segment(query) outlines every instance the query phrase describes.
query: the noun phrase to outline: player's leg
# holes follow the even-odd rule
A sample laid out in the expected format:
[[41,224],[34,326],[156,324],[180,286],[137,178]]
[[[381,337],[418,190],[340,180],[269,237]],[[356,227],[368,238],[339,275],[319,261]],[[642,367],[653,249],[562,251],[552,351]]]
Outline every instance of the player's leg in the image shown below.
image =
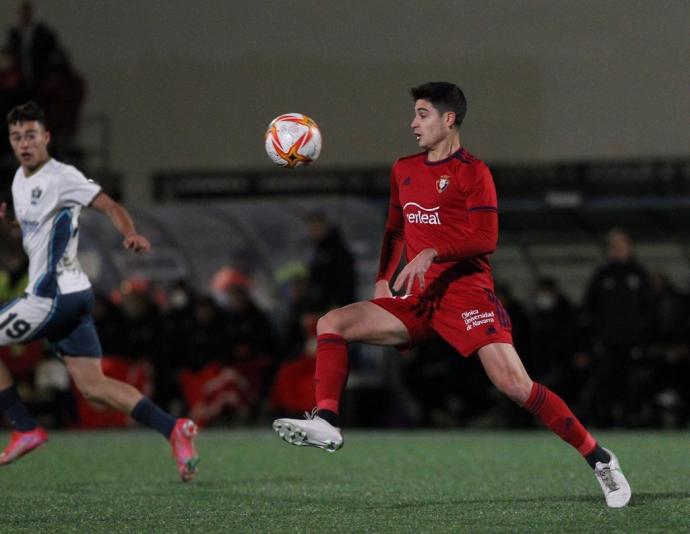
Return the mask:
[[315,398],[319,415],[337,426],[339,422],[337,418],[340,408],[340,399],[345,387],[348,375],[348,361],[347,344],[351,342],[362,342],[376,345],[397,346],[409,343],[410,337],[407,328],[400,319],[385,309],[375,304],[366,301],[352,304],[329,312],[317,321],[317,343],[315,385]]
[[314,413],[307,420],[291,419],[278,419],[274,421],[273,428],[287,442],[298,445],[314,446],[333,452],[341,447],[343,443],[339,422],[340,402],[347,381],[349,368],[347,343],[352,342],[362,342],[380,345],[403,345],[409,343],[410,337],[407,327],[400,319],[385,309],[371,302],[364,301],[352,304],[329,312],[317,321],[317,342],[315,384],[315,397],[317,405]]
[[[9,370],[0,361],[0,410],[5,413],[11,422],[14,429],[12,433],[8,444],[0,455],[0,465],[6,465],[38,447],[47,441],[47,433],[35,420],[30,414],[26,406],[20,397]],[[51,310],[50,300],[46,299],[39,300],[27,297],[16,299],[0,310],[0,346],[7,346],[23,342],[32,337],[36,330],[43,322]]]
[[194,444],[194,439],[199,431],[191,419],[176,419],[158,406],[131,385],[106,376],[103,372],[100,358],[72,356],[64,356],[64,362],[76,386],[88,401],[102,404],[130,415],[138,423],[158,431],[171,443],[182,481],[190,481],[196,473],[199,460]]
[[85,397],[91,401],[101,403],[128,414],[139,423],[159,431],[171,444],[179,473],[183,481],[188,481],[194,476],[199,459],[194,446],[194,439],[198,431],[194,422],[188,419],[176,419],[162,410],[149,399],[145,397],[133,386],[108,377],[103,373],[101,359],[102,352],[92,315],[94,297],[91,290],[87,290],[58,296],[55,317],[45,329],[46,335],[53,341],[57,352],[61,354],[68,370],[75,384]]
[[622,507],[628,503],[631,493],[629,485],[621,471],[616,457],[609,451],[601,447],[581,423],[562,399],[546,387],[531,380],[519,356],[512,345],[507,343],[492,343],[479,349],[478,354],[486,373],[495,386],[515,402],[540,419],[542,423],[564,440],[570,444],[583,456],[593,469],[605,495],[607,504],[612,507]]

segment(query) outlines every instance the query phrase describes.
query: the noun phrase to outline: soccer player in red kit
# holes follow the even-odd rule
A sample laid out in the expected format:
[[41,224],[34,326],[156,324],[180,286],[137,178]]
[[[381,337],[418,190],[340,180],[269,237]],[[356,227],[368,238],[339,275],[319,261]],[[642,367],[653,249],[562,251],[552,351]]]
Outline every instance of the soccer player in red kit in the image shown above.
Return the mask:
[[[623,507],[629,502],[631,491],[614,454],[599,445],[561,398],[544,386],[531,380],[512,344],[510,318],[494,293],[492,273],[487,257],[495,250],[498,238],[497,198],[492,176],[487,166],[464,149],[460,142],[459,128],[466,113],[466,99],[458,86],[445,82],[431,82],[412,89],[415,116],[410,126],[424,152],[399,159],[392,168],[390,204],[373,300],[355,303],[329,312],[318,320],[315,386],[316,409],[307,419],[277,419],[272,426],[283,440],[296,445],[313,446],[334,452],[344,445],[339,420],[340,401],[348,376],[347,344],[353,342],[410,347],[438,334],[465,357],[477,354],[489,378],[500,391],[541,420],[543,424],[576,449],[592,467],[609,507]],[[393,289],[404,296],[392,297],[390,281],[398,266],[403,250],[408,261],[393,283]]]

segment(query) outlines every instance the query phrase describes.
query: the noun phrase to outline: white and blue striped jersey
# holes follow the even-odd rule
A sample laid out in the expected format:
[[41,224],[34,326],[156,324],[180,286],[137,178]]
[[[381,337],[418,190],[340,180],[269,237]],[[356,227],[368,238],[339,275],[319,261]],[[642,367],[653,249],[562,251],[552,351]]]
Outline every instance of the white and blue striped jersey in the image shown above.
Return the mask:
[[100,186],[87,178],[72,166],[50,159],[35,173],[27,178],[22,167],[17,170],[12,185],[12,191],[15,214],[22,231],[23,247],[29,259],[29,281],[26,291],[39,297],[53,298],[59,294],[67,294],[87,289],[92,286],[77,259],[78,235],[78,220],[82,207],[90,204],[101,190]]

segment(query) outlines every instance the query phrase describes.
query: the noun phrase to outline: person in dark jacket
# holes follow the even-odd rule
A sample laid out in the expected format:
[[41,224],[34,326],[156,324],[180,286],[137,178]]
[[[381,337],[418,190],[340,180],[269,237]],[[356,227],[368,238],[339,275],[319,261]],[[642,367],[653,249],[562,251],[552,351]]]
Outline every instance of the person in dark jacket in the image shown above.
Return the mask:
[[631,384],[640,367],[644,367],[652,338],[654,318],[654,298],[649,276],[646,270],[635,258],[632,239],[623,229],[613,228],[607,235],[607,261],[596,270],[590,280],[586,290],[583,310],[592,343],[590,350],[591,358],[591,374],[583,392],[584,406],[598,426],[626,426],[635,415],[631,412],[637,403],[636,392],[631,388]]
[[346,305],[356,300],[355,296],[356,278],[354,258],[341,235],[340,231],[321,212],[313,212],[307,218],[309,236],[313,244],[310,261],[308,265],[309,273],[309,292],[313,307],[324,311]]

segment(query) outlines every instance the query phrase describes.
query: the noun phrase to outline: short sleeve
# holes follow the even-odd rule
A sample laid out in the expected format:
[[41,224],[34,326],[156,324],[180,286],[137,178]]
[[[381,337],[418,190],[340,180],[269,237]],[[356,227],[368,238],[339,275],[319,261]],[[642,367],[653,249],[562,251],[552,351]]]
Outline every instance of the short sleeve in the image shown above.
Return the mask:
[[95,198],[101,190],[100,186],[92,180],[86,178],[80,171],[73,167],[67,167],[66,171],[59,178],[60,182],[59,186],[60,192],[60,203],[63,205],[72,206],[77,205],[88,206]]

